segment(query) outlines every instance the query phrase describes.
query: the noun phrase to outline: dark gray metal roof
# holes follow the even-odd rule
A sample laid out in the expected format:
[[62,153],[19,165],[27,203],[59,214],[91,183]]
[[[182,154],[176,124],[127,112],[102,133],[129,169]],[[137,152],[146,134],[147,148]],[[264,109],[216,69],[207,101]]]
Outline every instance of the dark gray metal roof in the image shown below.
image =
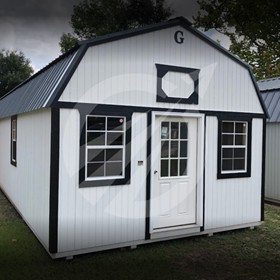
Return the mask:
[[266,79],[258,81],[258,85],[261,92],[271,90],[280,89],[280,77],[276,77],[274,78]]
[[258,81],[259,88],[260,88],[265,105],[270,116],[270,119],[267,120],[267,122],[280,122],[280,77],[276,77],[278,78],[265,79],[265,80]]
[[185,17],[178,17],[162,23],[159,23],[131,30],[123,31],[98,37],[93,39],[80,42],[79,45],[68,52],[34,75],[29,79],[21,84],[0,100],[0,118],[2,118],[17,114],[31,111],[43,108],[58,106],[58,102],[59,98],[74,72],[86,51],[88,47],[126,38],[179,25],[183,27],[190,32],[235,61],[248,70],[259,100],[263,109],[265,116],[268,116],[267,111],[250,67],[247,63],[244,62],[217,43],[199,31],[192,27],[190,22]]
[[17,114],[36,110],[42,108],[47,107],[47,102],[58,86],[65,72],[68,68],[76,55],[77,51],[73,51],[67,55],[62,56],[34,75],[30,78],[19,85],[17,87],[0,99],[0,118],[2,118]]

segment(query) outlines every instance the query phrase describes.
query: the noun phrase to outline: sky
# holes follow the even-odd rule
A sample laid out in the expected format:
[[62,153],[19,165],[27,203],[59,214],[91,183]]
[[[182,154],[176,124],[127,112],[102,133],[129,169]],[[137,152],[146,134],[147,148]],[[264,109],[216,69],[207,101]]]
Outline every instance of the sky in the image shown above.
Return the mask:
[[[0,49],[15,50],[19,50],[23,52],[26,57],[30,59],[32,66],[36,72],[45,66],[61,54],[59,44],[60,38],[63,32],[67,33],[72,31],[71,27],[69,23],[73,9],[73,5],[77,5],[81,0],[50,0],[46,1],[32,0],[1,0],[0,17]],[[199,7],[195,0],[167,0],[167,3],[170,4],[174,11],[174,16],[184,16],[192,21],[192,17],[196,15]],[[229,44],[228,40],[224,38],[216,32],[210,29],[206,34],[214,40],[220,40],[222,45],[227,48]]]

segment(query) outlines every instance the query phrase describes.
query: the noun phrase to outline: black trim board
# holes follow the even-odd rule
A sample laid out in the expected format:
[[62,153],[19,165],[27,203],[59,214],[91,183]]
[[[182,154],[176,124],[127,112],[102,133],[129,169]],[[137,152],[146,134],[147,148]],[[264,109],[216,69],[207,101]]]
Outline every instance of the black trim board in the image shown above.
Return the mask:
[[150,229],[150,217],[151,197],[151,147],[151,138],[152,126],[151,128],[152,122],[152,112],[150,111],[147,116],[147,156],[146,160],[147,164],[146,183],[146,208],[145,227],[145,239],[148,240],[151,238]]
[[[217,179],[221,179],[240,178],[251,177],[251,152],[252,146],[251,148],[252,136],[252,117],[244,117],[237,115],[233,116],[219,116],[218,119],[218,141],[217,162]],[[247,168],[246,172],[232,173],[222,173],[221,170],[221,148],[222,122],[225,121],[244,121],[248,123],[247,146]]]
[[117,111],[121,113],[126,112],[126,113],[143,112],[158,111],[167,112],[196,113],[205,114],[205,116],[228,117],[234,117],[239,116],[243,118],[261,118],[261,119],[265,117],[265,115],[260,113],[246,113],[242,112],[224,111],[216,111],[202,110],[180,109],[176,109],[172,108],[172,109],[156,107],[152,107],[120,105],[106,104],[89,103],[85,103],[67,102],[60,101],[55,104],[54,108],[62,108],[75,109],[83,111],[91,112],[93,107],[101,114],[107,114],[112,111]]
[[262,170],[261,195],[261,221],[264,221],[264,211],[265,193],[265,175],[266,157],[266,118],[263,118],[263,126],[262,151]]
[[56,108],[51,110],[51,143],[50,166],[50,190],[49,213],[49,252],[55,254],[53,253],[57,253],[58,248],[58,219],[59,187],[59,151],[60,117],[60,110]]
[[88,46],[86,45],[82,45],[78,50],[73,60],[69,66],[66,72],[63,76],[61,81],[59,83],[51,97],[48,102],[46,106],[47,107],[53,107],[58,101],[58,100],[63,92],[63,91],[69,82],[74,73],[87,50]]
[[207,120],[206,116],[204,119],[204,137],[203,142],[204,140],[203,147],[204,145],[203,150],[203,191],[202,212],[203,217],[202,218],[202,225],[200,229],[201,232],[204,231],[205,225],[205,202],[206,204],[205,195],[206,191],[205,187],[206,187],[205,181],[206,177],[206,170],[205,166],[206,158],[206,130],[207,124],[206,126]]

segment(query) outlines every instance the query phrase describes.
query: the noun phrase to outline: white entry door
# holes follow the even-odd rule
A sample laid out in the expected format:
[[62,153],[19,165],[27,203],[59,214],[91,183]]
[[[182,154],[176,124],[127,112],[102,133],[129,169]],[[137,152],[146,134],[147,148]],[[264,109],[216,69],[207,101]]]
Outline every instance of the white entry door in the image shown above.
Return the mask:
[[152,151],[153,155],[152,170],[152,193],[151,205],[152,223],[153,230],[164,228],[190,225],[196,223],[196,189],[197,155],[197,119],[193,118],[164,117],[156,117],[153,132]]

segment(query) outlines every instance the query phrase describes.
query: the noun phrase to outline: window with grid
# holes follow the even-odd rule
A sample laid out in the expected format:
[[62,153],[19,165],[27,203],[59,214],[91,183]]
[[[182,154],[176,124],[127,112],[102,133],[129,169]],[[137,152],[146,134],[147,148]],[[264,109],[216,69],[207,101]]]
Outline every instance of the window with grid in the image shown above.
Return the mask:
[[15,166],[16,166],[17,158],[17,118],[15,115],[11,120],[11,164]]
[[171,122],[165,121],[161,123],[161,146],[160,169],[160,177],[168,177],[187,176],[188,174],[187,170],[188,160],[188,124],[184,122]]
[[222,121],[221,134],[221,173],[247,172],[247,160],[248,138],[248,122],[238,121]]
[[125,140],[125,117],[91,116],[87,116],[86,125],[86,165],[85,174],[86,180],[95,180],[107,178],[111,179],[124,178]]

